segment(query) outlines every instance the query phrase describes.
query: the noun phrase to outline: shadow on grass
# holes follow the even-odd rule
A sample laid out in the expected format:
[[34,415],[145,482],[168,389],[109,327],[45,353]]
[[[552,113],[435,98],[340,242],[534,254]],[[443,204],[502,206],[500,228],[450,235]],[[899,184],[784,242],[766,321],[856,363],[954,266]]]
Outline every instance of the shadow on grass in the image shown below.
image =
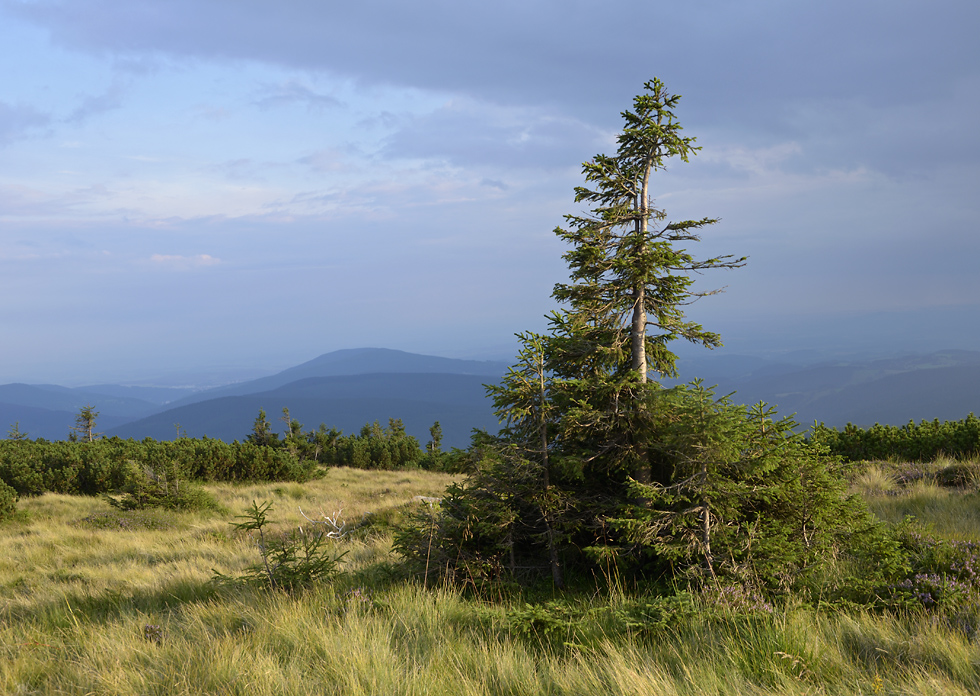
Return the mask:
[[6,620],[15,622],[33,621],[51,628],[66,629],[88,623],[103,623],[122,617],[139,614],[146,615],[167,612],[184,604],[207,602],[219,596],[222,591],[211,581],[176,580],[156,589],[143,589],[130,592],[115,590],[108,590],[96,595],[73,592],[65,592],[56,599],[30,606],[8,607],[3,613]]
[[411,575],[404,564],[390,561],[379,561],[365,566],[356,570],[344,572],[337,575],[333,581],[339,592],[349,591],[358,588],[368,587],[375,592],[382,592],[395,585],[405,583],[411,579]]

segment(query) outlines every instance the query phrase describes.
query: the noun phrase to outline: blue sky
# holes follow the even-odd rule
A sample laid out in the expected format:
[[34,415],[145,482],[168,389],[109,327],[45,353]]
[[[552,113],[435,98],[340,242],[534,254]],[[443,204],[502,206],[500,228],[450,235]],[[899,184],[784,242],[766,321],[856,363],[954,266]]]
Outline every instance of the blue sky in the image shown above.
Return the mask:
[[674,163],[653,182],[655,201],[673,219],[712,216],[723,220],[705,232],[701,253],[749,255],[746,268],[704,277],[704,287],[727,286],[727,292],[692,306],[690,315],[723,335],[730,351],[755,353],[815,347],[832,351],[976,348],[980,321],[980,195],[980,41],[980,4],[966,0],[793,3],[778,1],[663,3],[646,0],[468,3],[421,0],[416,3],[229,0],[0,0],[0,328],[0,382],[145,381],[182,371],[280,369],[342,347],[379,346],[447,356],[501,358],[514,354],[513,332],[544,329],[552,286],[567,277],[554,227],[580,208],[572,200],[583,160],[614,151],[621,111],[654,75],[682,97],[677,116],[704,149],[688,164]]

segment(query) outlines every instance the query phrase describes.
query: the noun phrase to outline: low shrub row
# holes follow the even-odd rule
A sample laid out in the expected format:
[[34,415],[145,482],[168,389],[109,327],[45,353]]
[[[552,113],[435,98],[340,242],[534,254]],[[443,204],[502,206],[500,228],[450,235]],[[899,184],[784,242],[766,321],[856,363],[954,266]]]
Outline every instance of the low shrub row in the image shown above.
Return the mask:
[[165,470],[171,479],[203,481],[305,481],[315,476],[320,467],[316,462],[302,459],[283,449],[242,442],[226,443],[220,440],[183,438],[173,441],[156,441],[148,438],[142,441],[109,438],[90,442],[27,440],[0,440],[0,480],[21,496],[31,496],[49,492],[96,495],[117,491],[131,481],[134,468],[144,471],[151,478],[159,478]]
[[467,452],[454,448],[450,453],[441,450],[442,431],[438,420],[430,429],[431,439],[423,450],[415,436],[408,435],[401,419],[389,418],[387,427],[376,421],[366,424],[356,434],[344,435],[342,431],[321,424],[317,430],[304,431],[301,423],[291,418],[288,409],[284,409],[281,420],[288,423],[288,432],[281,436],[273,431],[264,409],[260,411],[247,438],[248,442],[286,450],[302,459],[313,459],[328,465],[349,467],[368,470],[376,469],[380,470],[421,469],[441,471],[457,471]]
[[944,456],[959,459],[975,457],[980,453],[980,418],[971,413],[965,419],[958,421],[923,421],[917,425],[913,420],[901,427],[876,424],[870,428],[863,429],[851,424],[840,430],[819,423],[813,426],[809,439],[813,443],[825,445],[833,453],[851,461],[868,460],[897,460],[917,462],[929,462]]

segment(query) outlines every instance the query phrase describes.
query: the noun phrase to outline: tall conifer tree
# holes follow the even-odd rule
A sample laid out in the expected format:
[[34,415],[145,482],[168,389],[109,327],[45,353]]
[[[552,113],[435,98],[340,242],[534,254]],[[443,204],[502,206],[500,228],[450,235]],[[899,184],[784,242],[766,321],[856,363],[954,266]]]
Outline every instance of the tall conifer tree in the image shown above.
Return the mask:
[[622,113],[625,123],[615,156],[599,155],[582,166],[587,185],[575,189],[575,201],[594,205],[588,213],[566,216],[566,226],[554,230],[571,248],[564,256],[570,267],[570,283],[556,285],[553,295],[566,309],[552,315],[553,334],[551,367],[562,381],[557,391],[564,394],[562,429],[569,444],[577,440],[588,461],[605,469],[626,471],[642,481],[650,481],[651,472],[644,443],[649,434],[649,372],[674,377],[676,356],[667,345],[678,337],[710,347],[721,346],[720,337],[684,316],[684,307],[699,298],[717,292],[694,290],[692,274],[706,269],[741,267],[746,259],[726,256],[698,260],[685,247],[699,240],[699,230],[718,221],[708,218],[668,222],[666,212],[652,204],[652,175],[666,169],[666,162],[673,157],[685,162],[699,150],[693,137],[685,137],[673,111],[681,97],[668,93],[659,78],[644,84],[644,92],[634,98],[633,109]]
[[[683,246],[699,240],[699,230],[717,221],[711,218],[670,222],[651,200],[652,177],[674,156],[686,162],[697,150],[693,138],[683,137],[673,111],[680,97],[667,93],[662,82],[654,78],[623,115],[626,124],[615,156],[599,155],[582,166],[587,185],[575,189],[575,200],[593,205],[587,213],[566,216],[566,224],[555,231],[571,248],[564,256],[570,268],[570,282],[556,285],[552,295],[565,306],[552,315],[549,335],[518,334],[522,346],[517,363],[498,385],[488,387],[498,416],[506,426],[479,454],[469,478],[446,497],[436,542],[416,528],[403,534],[397,543],[404,554],[428,557],[434,543],[440,548],[441,561],[472,578],[491,576],[497,568],[518,566],[545,550],[555,585],[563,584],[562,554],[585,550],[595,558],[619,554],[627,544],[638,549],[637,531],[646,525],[649,491],[630,482],[630,477],[649,486],[668,484],[674,472],[668,455],[650,445],[667,417],[658,384],[647,379],[650,372],[675,375],[675,355],[667,348],[670,341],[681,338],[711,347],[720,345],[720,337],[684,317],[684,306],[710,293],[694,289],[692,274],[706,269],[741,267],[746,259],[727,256],[698,260]],[[637,521],[622,518],[623,510],[638,506]]]
[[473,583],[538,567],[545,550],[556,586],[564,581],[563,563],[585,555],[639,571],[684,576],[695,582],[733,581],[769,591],[796,585],[826,557],[872,527],[858,504],[845,498],[831,459],[796,435],[789,419],[773,420],[773,410],[761,405],[749,411],[713,394],[701,384],[662,390],[648,375],[677,373],[669,342],[680,338],[710,347],[721,345],[719,336],[686,319],[683,307],[712,292],[694,289],[692,275],[702,270],[740,267],[746,259],[723,256],[699,260],[686,249],[715,218],[672,221],[651,202],[652,174],[664,170],[670,157],[685,161],[698,150],[693,138],[683,137],[674,112],[679,99],[654,78],[623,115],[626,122],[615,157],[600,155],[583,166],[587,186],[576,188],[576,201],[594,205],[588,213],[568,216],[556,233],[569,244],[570,283],[556,285],[553,296],[565,306],[552,315],[549,335],[520,334],[519,362],[498,385],[487,387],[504,428],[497,438],[486,436],[476,450],[469,477],[449,491],[437,516],[425,515],[397,536],[396,545],[403,554]]

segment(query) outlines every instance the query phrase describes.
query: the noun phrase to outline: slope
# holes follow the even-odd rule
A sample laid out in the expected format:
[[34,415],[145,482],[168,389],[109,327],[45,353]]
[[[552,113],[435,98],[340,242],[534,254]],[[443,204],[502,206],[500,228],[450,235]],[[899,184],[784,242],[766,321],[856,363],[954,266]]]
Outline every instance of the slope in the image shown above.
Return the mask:
[[960,420],[970,412],[980,412],[980,351],[944,351],[936,353],[866,361],[841,361],[792,369],[785,365],[769,364],[736,376],[716,370],[708,384],[717,384],[716,394],[734,393],[733,398],[737,403],[752,404],[762,401],[777,407],[781,415],[796,414],[795,419],[805,427],[817,420],[840,428],[850,421],[863,427],[875,424],[903,425],[911,419]]
[[416,354],[395,350],[377,348],[341,349],[325,354],[307,362],[270,376],[195,393],[172,403],[171,407],[200,402],[220,397],[259,393],[276,389],[303,379],[322,377],[346,376],[376,373],[480,375],[486,378],[498,379],[507,371],[508,362],[463,360]]
[[437,420],[441,423],[446,447],[468,447],[472,428],[481,428],[496,432],[498,425],[482,384],[496,380],[484,376],[441,373],[403,373],[332,376],[302,379],[264,392],[227,396],[201,402],[181,405],[111,430],[107,434],[121,437],[171,439],[176,434],[175,423],[192,438],[207,435],[225,440],[244,439],[250,431],[259,409],[263,409],[281,433],[285,426],[276,421],[284,407],[309,430],[322,424],[351,433],[358,432],[364,424],[377,420],[385,424],[389,418],[401,418],[408,432],[424,444],[429,438],[428,428]]

